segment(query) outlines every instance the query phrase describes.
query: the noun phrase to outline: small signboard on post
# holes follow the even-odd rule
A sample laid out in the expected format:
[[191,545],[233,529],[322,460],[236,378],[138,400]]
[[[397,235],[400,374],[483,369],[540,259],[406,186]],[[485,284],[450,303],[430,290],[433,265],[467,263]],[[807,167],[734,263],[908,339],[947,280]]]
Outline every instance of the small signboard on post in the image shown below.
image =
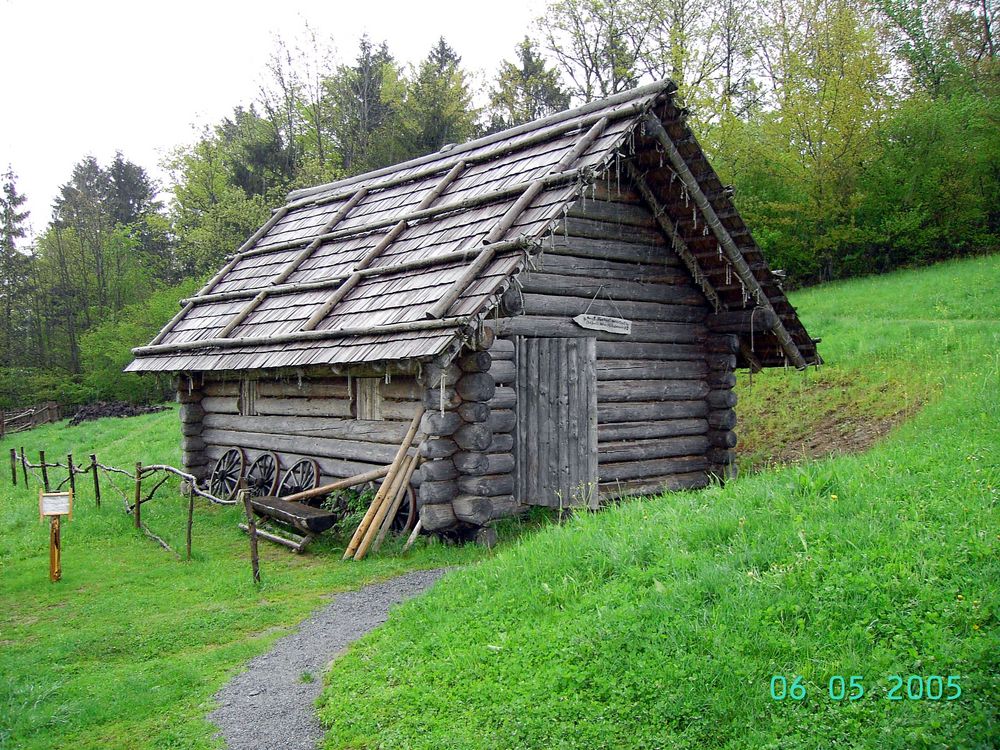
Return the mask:
[[43,520],[46,516],[50,518],[50,580],[55,583],[61,579],[61,517],[65,515],[71,518],[72,510],[73,492],[46,492],[40,489],[39,494],[39,506],[40,520]]

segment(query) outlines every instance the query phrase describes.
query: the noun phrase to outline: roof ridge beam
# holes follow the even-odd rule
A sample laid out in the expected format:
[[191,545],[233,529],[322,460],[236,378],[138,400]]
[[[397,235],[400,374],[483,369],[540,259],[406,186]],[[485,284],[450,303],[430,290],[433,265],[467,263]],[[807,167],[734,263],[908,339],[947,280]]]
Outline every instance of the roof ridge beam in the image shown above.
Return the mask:
[[[403,217],[392,228],[387,235],[356,264],[351,275],[340,285],[329,299],[314,311],[301,330],[306,331],[314,330],[332,311],[335,306],[364,278],[359,272],[364,270],[390,246],[408,226],[408,217]],[[414,213],[418,213],[430,207],[458,177],[466,169],[466,161],[459,161],[421,200]]]
[[808,364],[777,314],[758,280],[749,268],[745,259],[729,233],[724,226],[682,157],[665,128],[658,118],[648,115],[643,120],[647,133],[656,139],[663,147],[680,180],[684,184],[704,218],[705,222],[716,237],[725,254],[729,259],[737,276],[744,282],[759,307],[774,313],[777,319],[771,330],[776,336],[783,351],[796,368],[805,369]]
[[[454,303],[496,255],[496,249],[492,245],[504,237],[517,219],[530,205],[546,186],[546,181],[544,177],[533,181],[486,236],[483,241],[484,245],[476,259],[451,286],[441,299],[426,311],[427,318],[442,318]],[[552,168],[548,177],[563,172],[586,152],[606,128],[610,121],[606,116],[595,122],[587,132]]]
[[[661,80],[599,100],[587,103],[571,110],[563,111],[535,121],[461,144],[447,153],[454,156],[498,142],[502,143],[514,137],[563,123],[573,123],[568,129],[586,124],[579,121],[589,115],[591,123],[605,115],[613,119],[634,113],[647,106],[647,102],[633,102],[619,110],[633,110],[621,114],[609,113],[601,114],[601,110],[657,93],[674,93],[678,88],[669,78]],[[344,188],[354,184],[440,160],[441,152],[435,152],[412,160],[347,179],[290,192],[287,198],[291,201],[314,195],[336,188]],[[450,167],[453,162],[449,161],[436,167],[436,171],[442,171]],[[370,190],[378,189],[376,185],[369,184]]]

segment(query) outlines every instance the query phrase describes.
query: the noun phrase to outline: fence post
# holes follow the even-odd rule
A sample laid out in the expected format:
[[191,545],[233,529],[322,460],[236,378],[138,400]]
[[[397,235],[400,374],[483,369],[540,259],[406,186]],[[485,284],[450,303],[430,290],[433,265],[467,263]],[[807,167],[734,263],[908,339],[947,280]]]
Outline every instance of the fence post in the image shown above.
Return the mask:
[[50,492],[50,486],[47,471],[47,466],[45,458],[45,452],[42,450],[39,451],[40,462],[40,466],[42,474],[44,488],[46,492]]
[[186,544],[187,560],[191,560],[192,548],[192,536],[193,524],[194,502],[194,496],[193,487],[188,487],[188,512],[187,525]]
[[17,464],[17,456],[15,448],[10,448],[10,461],[12,481],[13,486],[17,487],[17,472],[16,468]]
[[252,571],[254,582],[260,584],[260,579],[257,532],[255,519],[251,504],[250,493],[244,489],[239,491],[238,495],[244,507],[248,524],[248,533],[250,545],[250,551]]
[[28,486],[27,462],[26,460],[24,447],[22,446],[20,449],[20,458],[23,475],[24,482],[26,489]]
[[3,439],[5,432],[5,427],[6,417],[5,410],[0,409],[0,439]]
[[76,495],[75,480],[75,471],[72,454],[67,454],[68,478],[70,489],[74,496]]
[[137,462],[135,468],[135,493],[133,510],[134,522],[135,529],[141,528],[141,492],[142,466],[141,462]]
[[98,464],[96,454],[90,454],[91,462],[91,466],[93,474],[93,479],[96,503],[96,507],[100,509],[101,503],[101,496],[98,469]]

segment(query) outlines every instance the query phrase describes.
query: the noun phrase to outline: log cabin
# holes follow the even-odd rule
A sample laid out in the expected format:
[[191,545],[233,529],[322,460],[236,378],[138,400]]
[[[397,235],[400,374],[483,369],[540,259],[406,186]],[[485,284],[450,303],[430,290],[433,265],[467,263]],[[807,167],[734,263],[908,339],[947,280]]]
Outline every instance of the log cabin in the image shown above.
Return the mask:
[[128,371],[176,374],[185,469],[203,478],[228,449],[277,453],[284,466],[301,458],[315,461],[321,481],[356,475],[391,462],[418,407],[426,409],[414,447],[423,461],[411,480],[423,529],[434,532],[471,531],[531,506],[594,506],[604,499],[705,486],[713,476],[728,478],[735,472],[735,369],[819,364],[817,350],[733,203],[732,189],[721,183],[685,120],[672,83],[664,80],[377,171],[290,193],[287,199],[148,345],[136,349]]

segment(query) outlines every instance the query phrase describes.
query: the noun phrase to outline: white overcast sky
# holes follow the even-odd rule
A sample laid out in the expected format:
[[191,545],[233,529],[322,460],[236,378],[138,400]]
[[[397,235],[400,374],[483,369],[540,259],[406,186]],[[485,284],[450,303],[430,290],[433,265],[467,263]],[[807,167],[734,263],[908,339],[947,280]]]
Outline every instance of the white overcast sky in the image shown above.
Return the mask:
[[386,40],[398,61],[418,62],[442,33],[463,58],[463,65],[486,76],[504,58],[513,58],[514,47],[544,8],[543,0],[507,0],[501,3],[479,3],[474,0],[352,1],[285,0],[229,2],[211,0],[158,2],[97,0],[0,0],[0,173],[13,166],[20,190],[29,200],[31,230],[39,232],[49,220],[52,201],[77,161],[91,153],[105,166],[117,149],[162,181],[158,163],[173,147],[193,141],[197,130],[222,118],[236,105],[251,102],[261,82],[276,33],[291,41],[308,24],[320,34],[333,37],[340,62],[354,59],[358,37],[366,31],[375,42]]

